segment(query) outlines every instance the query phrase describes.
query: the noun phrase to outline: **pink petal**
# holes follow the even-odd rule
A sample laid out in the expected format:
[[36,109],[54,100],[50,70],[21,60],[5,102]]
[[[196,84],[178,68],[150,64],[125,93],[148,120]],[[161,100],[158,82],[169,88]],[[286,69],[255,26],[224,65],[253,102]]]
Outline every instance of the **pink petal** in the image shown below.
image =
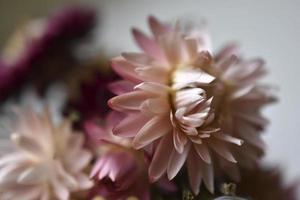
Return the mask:
[[90,174],[90,178],[92,178],[97,175],[104,164],[106,162],[107,158],[108,157],[100,157],[94,165]]
[[237,127],[237,134],[243,139],[247,142],[261,149],[264,149],[266,146],[263,140],[262,140],[260,132],[257,131],[254,127],[249,124],[247,124],[243,122],[239,123],[238,123],[236,127]]
[[137,29],[133,29],[132,32],[135,39],[140,48],[146,53],[152,57],[162,62],[165,62],[164,54],[162,50],[160,48],[156,43],[154,39],[151,39],[149,38],[144,34],[138,30]]
[[200,144],[194,144],[194,148],[197,153],[201,158],[203,161],[209,164],[211,163],[211,157],[208,149],[206,144],[204,143]]
[[115,72],[121,76],[125,79],[131,81],[135,83],[137,83],[141,82],[139,75],[135,72],[135,66],[127,61],[123,58],[122,57],[118,57],[111,60],[111,65]]
[[99,126],[94,122],[90,121],[86,121],[84,124],[84,127],[89,138],[92,142],[99,142],[100,140],[104,140],[108,138],[108,134],[109,134],[107,130]]
[[141,90],[154,94],[161,96],[163,95],[167,97],[168,92],[171,90],[167,85],[162,84],[154,82],[143,82],[141,83],[137,85],[136,85],[134,89],[138,89]]
[[231,162],[235,163],[237,162],[235,158],[233,156],[229,149],[223,142],[215,140],[209,142],[211,143],[210,147],[221,156],[227,160]]
[[241,146],[243,144],[243,140],[239,139],[235,137],[233,137],[227,134],[219,133],[214,133],[213,136],[224,141],[231,142],[229,143],[235,144],[239,146]]
[[142,53],[122,53],[122,56],[128,61],[134,64],[141,65],[139,66],[144,66],[155,65],[155,60],[147,55],[148,54]]
[[160,22],[159,21],[158,19],[153,16],[149,16],[148,20],[150,28],[153,34],[156,38],[160,37],[160,36],[165,34],[171,31],[170,27],[167,25],[165,25]]
[[160,140],[158,145],[156,149],[152,160],[149,167],[149,172],[150,180],[155,181],[159,179],[165,172],[166,171],[170,156],[171,153],[173,149],[172,139],[172,135],[170,134],[168,134],[165,136]]
[[146,123],[137,134],[132,143],[134,148],[139,149],[149,144],[155,140],[167,134],[171,134],[170,131],[172,130],[172,126],[170,124],[169,117],[167,116],[155,116]]
[[144,100],[145,101],[148,98],[152,95],[143,91],[134,91],[132,92],[126,93],[112,98],[108,101],[108,105],[112,108],[118,111],[136,111],[140,110],[140,106]]
[[68,200],[70,195],[67,187],[63,184],[62,183],[62,182],[53,177],[52,179],[52,183],[53,191],[55,195],[58,199],[64,200]]
[[203,181],[207,189],[212,193],[214,193],[214,183],[213,166],[210,164],[208,164],[201,162],[202,168],[201,166],[203,173],[202,171],[203,177]]
[[106,127],[107,131],[109,131],[118,124],[124,119],[126,115],[123,113],[115,111],[111,111],[106,115],[105,119],[106,123]]
[[149,121],[149,117],[146,117],[144,114],[140,113],[138,114],[133,114],[128,116],[118,124],[114,127],[113,132],[115,135],[123,137],[134,137],[143,126]]
[[187,137],[184,134],[186,133],[179,131],[181,130],[177,130],[177,128],[174,128],[173,133],[173,138],[174,146],[177,152],[181,154],[182,153],[183,153],[185,145],[186,145],[187,141]]
[[118,95],[132,91],[135,85],[131,82],[124,80],[119,80],[121,81],[116,81],[108,85],[109,90],[115,94]]
[[141,112],[145,113],[146,115],[148,114],[152,115],[153,114],[165,114],[170,112],[170,108],[169,103],[167,98],[151,98],[153,99],[149,99],[144,102],[141,107]]
[[42,182],[45,177],[44,175],[45,171],[45,166],[44,166],[40,164],[40,165],[33,166],[28,168],[22,172],[19,176],[17,182],[20,184],[27,185],[40,184],[38,183]]
[[185,162],[187,157],[190,150],[190,145],[186,145],[182,153],[178,153],[176,149],[173,149],[171,156],[170,154],[170,159],[168,164],[167,171],[168,179],[171,180],[174,178],[182,167]]
[[200,162],[201,162],[196,154],[192,148],[187,160],[187,165],[189,181],[190,187],[191,187],[194,194],[198,195],[200,191],[201,182],[202,178],[202,171]]

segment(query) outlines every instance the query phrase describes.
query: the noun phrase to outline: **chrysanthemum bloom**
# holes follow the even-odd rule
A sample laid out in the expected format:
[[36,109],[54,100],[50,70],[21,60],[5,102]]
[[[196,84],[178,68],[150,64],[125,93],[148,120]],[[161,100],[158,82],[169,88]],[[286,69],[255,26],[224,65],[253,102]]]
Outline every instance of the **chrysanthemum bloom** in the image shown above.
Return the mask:
[[[133,144],[136,149],[152,146],[155,151],[149,169],[150,178],[155,181],[167,171],[169,179],[173,179],[185,163],[187,164],[189,179],[193,192],[198,194],[202,179],[209,191],[213,192],[213,168],[215,163],[221,163],[225,160],[234,164],[241,158],[246,163],[255,160],[252,152],[242,148],[241,135],[230,132],[230,127],[226,122],[236,117],[245,110],[256,112],[260,105],[261,99],[259,95],[253,96],[247,96],[247,92],[243,92],[246,84],[256,80],[260,73],[251,74],[249,66],[244,72],[242,68],[236,74],[234,70],[227,70],[234,63],[226,61],[229,50],[223,52],[214,59],[211,55],[210,42],[206,34],[200,31],[189,29],[182,31],[179,26],[173,27],[162,24],[150,16],[149,24],[154,37],[150,38],[134,28],[133,34],[138,44],[145,53],[126,53],[112,60],[112,68],[125,79],[112,85],[112,89],[120,95],[109,100],[109,105],[116,110],[127,113],[127,117],[113,129],[116,134],[123,137],[134,137]],[[234,81],[239,86],[234,88],[234,92],[228,89],[228,85]],[[248,106],[249,99],[254,99],[253,104]],[[254,90],[254,94],[260,93]],[[249,119],[243,123],[249,123]],[[257,115],[252,114],[249,118]]]
[[97,160],[92,169],[90,176],[96,180],[95,188],[92,191],[91,197],[100,196],[105,199],[116,200],[121,200],[130,198],[134,198],[142,200],[150,200],[150,186],[147,174],[147,167],[142,152],[139,152],[131,148],[131,143],[130,139],[125,139],[112,135],[112,128],[114,123],[120,120],[120,115],[113,112],[108,114],[106,119],[103,125],[98,125],[94,122],[90,121],[85,123],[86,130],[90,139],[90,147],[94,150]]
[[47,111],[40,115],[31,111],[20,113],[20,120],[11,137],[13,143],[15,147],[15,152],[9,152],[0,159],[0,200],[18,200],[22,199],[35,200],[39,199],[44,200],[66,200],[71,199],[70,193],[83,191],[91,188],[93,184],[83,170],[87,167],[93,155],[87,150],[83,148],[84,138],[82,134],[74,133],[71,129],[71,123],[67,120],[56,126],[50,118],[49,112]]

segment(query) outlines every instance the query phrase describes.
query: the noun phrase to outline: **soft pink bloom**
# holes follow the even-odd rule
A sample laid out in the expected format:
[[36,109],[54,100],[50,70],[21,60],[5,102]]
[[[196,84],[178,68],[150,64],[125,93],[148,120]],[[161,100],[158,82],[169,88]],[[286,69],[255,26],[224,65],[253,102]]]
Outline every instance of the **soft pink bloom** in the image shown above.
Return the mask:
[[[276,99],[272,93],[273,91],[270,86],[257,83],[266,74],[266,70],[264,66],[264,61],[258,58],[254,59],[246,60],[241,59],[239,48],[234,44],[226,45],[215,57],[215,64],[210,68],[205,68],[206,71],[216,77],[218,86],[215,87],[213,94],[216,100],[213,106],[216,111],[218,122],[220,124],[222,132],[230,134],[231,136],[239,138],[243,140],[242,151],[237,151],[236,147],[232,147],[234,153],[234,157],[238,160],[239,164],[249,168],[254,166],[256,161],[264,152],[265,144],[260,134],[268,123],[268,120],[262,116],[261,111],[262,107],[275,101]],[[224,171],[233,177],[239,178],[239,175],[235,172],[237,171],[236,166],[231,165],[228,163],[222,163],[223,165],[230,165]]]
[[71,199],[70,193],[82,191],[91,188],[93,184],[83,170],[87,167],[92,157],[91,153],[83,148],[84,139],[82,134],[74,133],[71,128],[71,124],[69,120],[65,120],[56,126],[50,118],[50,113],[46,110],[43,114],[38,114],[29,109],[29,111],[20,113],[20,120],[11,136],[12,141],[15,146],[15,152],[10,152],[0,158],[0,200],[18,200],[22,199],[33,200],[39,199],[44,200],[66,200]]
[[[147,157],[144,156],[143,152],[133,149],[131,144],[132,140],[128,138],[122,138],[112,134],[112,129],[115,124],[119,122],[124,116],[116,112],[110,112],[107,116],[102,125],[98,125],[94,122],[86,122],[85,127],[89,137],[90,145],[94,152],[98,157],[92,169],[90,176],[96,180],[96,186],[92,191],[92,196],[100,196],[103,198],[113,200],[122,200],[130,197],[139,199],[140,200],[150,200],[150,185],[147,173],[148,166]],[[169,192],[177,190],[174,184],[161,178],[159,185],[161,188]]]
[[91,196],[101,196],[102,198],[114,200],[121,200],[133,197],[143,200],[150,200],[150,194],[149,187],[150,187],[146,171],[146,164],[144,160],[142,152],[138,152],[131,148],[131,140],[121,138],[112,134],[112,127],[114,122],[119,120],[119,114],[113,113],[108,114],[104,125],[100,126],[93,122],[86,122],[85,125],[91,144],[90,144],[97,158],[91,172],[90,177],[95,179],[96,186],[92,191]]
[[[254,81],[261,75],[259,67],[254,62],[254,69],[251,68],[250,64],[240,61],[237,67],[239,72],[235,72],[233,63],[226,60],[229,53],[228,49],[222,52],[215,57],[211,56],[211,43],[207,33],[187,28],[183,31],[178,24],[174,27],[163,24],[153,17],[149,17],[149,24],[154,37],[149,37],[138,30],[133,29],[134,38],[144,53],[124,53],[119,57],[112,60],[112,67],[124,80],[112,84],[111,89],[118,95],[109,101],[109,105],[115,110],[126,113],[127,117],[114,128],[114,133],[119,136],[126,137],[133,137],[133,146],[138,149],[143,148],[154,148],[154,154],[149,169],[149,175],[152,180],[157,180],[166,172],[169,179],[173,179],[186,162],[191,187],[196,195],[199,191],[202,179],[209,191],[213,192],[214,165],[223,165],[228,162],[235,166],[240,158],[250,162],[254,161],[251,151],[241,147],[244,138],[239,131],[230,132],[230,125],[227,121],[239,119],[238,123],[248,116],[238,116],[246,110],[250,110],[254,107],[260,108],[262,100],[260,93],[255,87],[247,93],[241,93],[246,86]],[[235,83],[234,91],[228,90],[227,83]],[[256,109],[249,117],[258,116],[258,110]],[[252,101],[253,105],[243,104]],[[241,124],[236,127],[248,127]],[[244,65],[250,66],[244,70]],[[231,110],[236,110],[232,115]],[[233,68],[233,72],[228,69]],[[249,123],[249,119],[244,123]],[[250,92],[250,96],[246,95]]]

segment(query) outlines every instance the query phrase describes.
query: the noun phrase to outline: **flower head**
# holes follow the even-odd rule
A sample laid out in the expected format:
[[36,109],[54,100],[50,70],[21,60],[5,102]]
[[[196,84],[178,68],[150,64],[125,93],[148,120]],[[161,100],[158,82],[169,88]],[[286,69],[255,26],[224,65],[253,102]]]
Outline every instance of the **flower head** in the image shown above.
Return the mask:
[[99,125],[92,121],[88,121],[84,124],[90,140],[90,146],[93,150],[97,160],[94,165],[91,172],[90,177],[95,179],[96,185],[92,191],[91,196],[100,196],[106,199],[118,200],[125,199],[132,197],[143,200],[147,200],[150,199],[149,183],[146,171],[146,164],[144,160],[142,152],[139,152],[131,148],[131,140],[121,138],[112,134],[112,128],[113,124],[120,120],[121,115],[114,112],[107,115],[104,125]]
[[38,114],[30,110],[30,111],[20,113],[20,120],[14,132],[11,136],[12,141],[15,146],[15,151],[7,154],[0,158],[0,198],[4,200],[19,199],[24,199],[33,200],[40,199],[51,200],[49,199],[67,200],[71,198],[69,193],[82,191],[91,188],[93,184],[83,171],[92,158],[92,154],[87,150],[83,148],[84,138],[82,134],[72,132],[71,127],[71,123],[67,120],[56,126],[50,118],[50,114],[47,110],[42,114]]
[[[256,80],[260,73],[250,67],[245,70],[241,69],[241,65],[231,67],[234,63],[227,61],[228,50],[215,57],[211,56],[210,41],[205,33],[189,28],[184,30],[178,25],[174,27],[160,23],[156,18],[150,16],[149,24],[154,37],[150,38],[134,28],[133,34],[138,44],[144,52],[140,53],[124,53],[119,57],[112,60],[112,68],[126,80],[117,82],[112,85],[112,90],[118,95],[110,100],[109,105],[114,109],[126,113],[127,117],[114,128],[114,134],[125,137],[133,137],[133,146],[138,149],[150,146],[155,149],[149,169],[150,178],[155,181],[166,172],[169,178],[173,179],[186,162],[191,187],[197,195],[202,179],[209,191],[213,192],[213,166],[226,161],[235,164],[240,160],[239,155],[246,154],[241,159],[253,161],[252,152],[240,148],[243,142],[242,137],[229,129],[225,122],[233,117],[232,112],[227,113],[227,108],[232,105],[235,110],[234,114],[244,112],[238,109],[252,110],[246,105],[232,102],[240,97],[239,101],[256,99],[252,106],[260,107],[261,98],[257,89],[253,88],[254,92],[247,96],[247,92],[240,95],[246,86]],[[233,90],[227,90],[227,82],[231,83],[235,81],[234,93],[230,93],[229,98],[227,94]],[[258,108],[256,113],[248,117],[258,116]],[[235,67],[239,72],[235,74]],[[226,72],[229,67],[233,69]],[[237,114],[234,119],[239,118]]]
[[81,69],[82,65],[74,54],[74,46],[78,45],[81,40],[87,37],[94,26],[96,19],[94,11],[86,8],[72,6],[61,10],[46,18],[34,19],[25,24],[14,34],[5,50],[1,56],[0,61],[0,89],[1,91],[0,100],[5,99],[11,95],[17,93],[23,86],[33,84],[41,92],[50,85],[48,84],[55,81],[62,81],[68,84],[73,84],[74,78],[87,73]]
[[[112,132],[113,126],[125,117],[120,113],[114,112],[110,112],[104,121],[97,124],[95,122],[89,121],[85,122],[85,126],[89,139],[90,137],[89,143],[95,154],[97,159],[92,169],[90,176],[94,179],[97,184],[92,191],[92,196],[100,196],[106,199],[116,200],[131,199],[150,200],[150,190],[151,186],[148,178],[147,171],[149,163],[148,158],[142,151],[138,151],[132,148],[132,140],[128,138],[123,138],[113,135]],[[160,179],[156,186],[164,192],[172,195],[177,189],[174,183],[169,181],[165,177]]]

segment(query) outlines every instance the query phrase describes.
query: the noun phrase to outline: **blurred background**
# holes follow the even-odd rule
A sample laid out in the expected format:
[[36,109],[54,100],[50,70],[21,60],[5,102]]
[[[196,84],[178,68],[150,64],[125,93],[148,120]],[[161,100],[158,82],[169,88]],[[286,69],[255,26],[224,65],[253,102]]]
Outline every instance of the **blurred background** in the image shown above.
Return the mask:
[[278,163],[284,169],[289,181],[300,177],[300,147],[299,143],[300,139],[300,88],[299,84],[300,62],[299,56],[300,48],[300,16],[299,12],[300,0],[274,0],[252,1],[230,0],[225,1],[215,0],[206,1],[198,0],[166,0],[162,1],[138,0],[98,0],[72,1],[50,0],[0,0],[0,48],[3,49],[8,39],[17,27],[29,18],[43,16],[62,5],[73,4],[85,4],[99,10],[100,26],[94,31],[93,36],[96,42],[84,48],[88,54],[99,54],[100,48],[105,55],[114,56],[123,51],[138,50],[131,37],[130,28],[134,26],[147,31],[146,19],[148,15],[152,14],[165,21],[175,21],[180,18],[185,18],[198,22],[206,20],[213,40],[215,51],[228,42],[238,41],[246,58],[261,57],[265,59],[270,73],[264,81],[277,85],[278,91],[279,103],[271,106],[264,110],[271,122],[264,136],[268,146],[265,162],[270,163]]

